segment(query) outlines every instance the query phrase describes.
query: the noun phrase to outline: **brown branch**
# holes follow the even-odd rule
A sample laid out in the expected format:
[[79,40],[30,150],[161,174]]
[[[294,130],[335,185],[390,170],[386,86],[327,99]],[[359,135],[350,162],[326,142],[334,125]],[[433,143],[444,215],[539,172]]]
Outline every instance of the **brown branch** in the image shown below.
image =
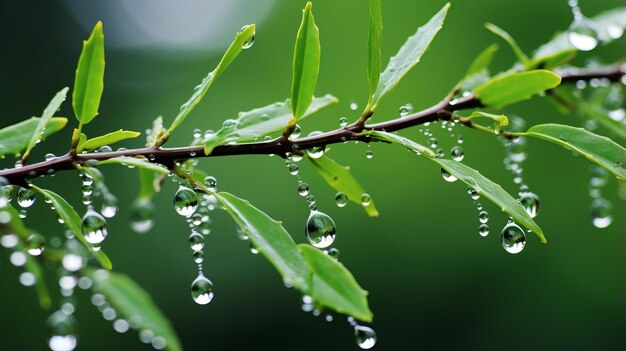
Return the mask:
[[[439,120],[451,120],[452,112],[482,106],[481,102],[472,94],[452,101],[450,96],[438,103],[428,108],[410,115],[375,124],[367,125],[360,120],[348,126],[311,137],[307,137],[291,140],[282,136],[274,140],[239,144],[217,146],[210,155],[205,155],[202,146],[196,146],[172,148],[151,147],[110,152],[79,154],[69,153],[62,156],[23,167],[0,170],[0,176],[4,177],[12,184],[26,186],[26,180],[66,170],[75,169],[77,165],[83,165],[90,160],[100,161],[120,156],[139,157],[144,157],[154,163],[160,164],[172,169],[176,161],[193,158],[260,154],[266,155],[275,154],[284,157],[289,153],[300,153],[304,150],[352,140],[372,141],[359,133],[365,130],[374,130],[391,132]],[[596,78],[606,78],[617,82],[625,76],[625,64],[612,67],[585,69],[568,69],[555,72],[561,76],[563,82],[575,82],[579,80],[588,80]],[[460,119],[461,123],[471,128],[481,129],[469,120]],[[510,137],[503,132],[504,137]]]

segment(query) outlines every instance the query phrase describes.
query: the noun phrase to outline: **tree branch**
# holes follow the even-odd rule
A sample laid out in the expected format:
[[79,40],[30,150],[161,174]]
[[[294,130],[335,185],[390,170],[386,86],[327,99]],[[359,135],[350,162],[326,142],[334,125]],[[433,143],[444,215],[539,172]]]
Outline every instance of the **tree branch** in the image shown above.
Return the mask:
[[[45,161],[16,168],[0,170],[0,176],[4,177],[12,184],[26,186],[26,180],[66,170],[75,169],[77,165],[81,165],[90,160],[100,161],[121,156],[142,157],[173,170],[176,161],[193,158],[261,154],[265,155],[274,154],[285,158],[288,153],[299,153],[307,149],[353,140],[369,142],[369,138],[360,134],[363,130],[375,130],[391,132],[439,120],[451,120],[453,111],[481,107],[482,103],[472,94],[452,101],[450,95],[438,103],[421,111],[402,117],[374,124],[368,125],[359,120],[348,126],[311,137],[307,137],[291,140],[282,136],[273,140],[240,144],[223,145],[215,148],[210,155],[205,155],[202,146],[197,146],[170,148],[151,147],[109,152],[78,154],[71,153]],[[626,70],[626,64],[607,67],[584,69],[563,69],[555,72],[562,77],[562,82],[575,82],[579,80],[589,80],[597,78],[604,78],[615,82],[624,79]],[[469,127],[496,134],[493,130],[473,123],[472,121],[461,118],[459,122]],[[513,135],[503,131],[500,135],[507,137],[514,137]]]

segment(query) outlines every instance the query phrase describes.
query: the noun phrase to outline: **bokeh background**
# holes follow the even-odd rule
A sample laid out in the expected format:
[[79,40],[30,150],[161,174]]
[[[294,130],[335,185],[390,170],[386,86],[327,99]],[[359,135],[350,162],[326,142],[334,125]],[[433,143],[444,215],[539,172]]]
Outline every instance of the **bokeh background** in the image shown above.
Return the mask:
[[[524,169],[525,181],[542,198],[538,221],[550,240],[545,246],[531,235],[522,254],[508,255],[500,246],[499,232],[507,219],[497,208],[483,201],[490,214],[491,235],[479,237],[477,213],[462,184],[442,182],[438,168],[395,146],[371,145],[375,157],[366,160],[364,144],[333,145],[332,157],[349,166],[373,198],[382,215],[369,219],[357,205],[336,208],[334,193],[307,164],[301,165],[301,174],[317,198],[321,210],[333,216],[338,228],[336,244],[344,263],[368,292],[380,350],[428,348],[438,350],[626,350],[626,225],[624,200],[618,200],[616,182],[612,180],[604,192],[614,205],[614,223],[605,230],[594,229],[589,218],[588,163],[560,147],[530,139]],[[188,144],[194,128],[217,129],[223,120],[243,111],[287,98],[290,90],[292,48],[304,1],[63,1],[1,2],[0,9],[1,127],[40,113],[55,92],[72,84],[81,44],[97,20],[104,20],[107,68],[100,116],[84,130],[91,136],[119,129],[144,131],[159,114],[169,123],[195,86],[215,64],[237,30],[246,23],[258,23],[255,46],[241,54],[168,143],[168,147]],[[236,238],[233,221],[222,212],[215,212],[213,233],[206,239],[204,271],[217,287],[213,303],[199,307],[189,297],[189,285],[197,273],[187,241],[188,232],[184,220],[174,212],[170,201],[176,188],[169,183],[155,199],[158,209],[156,226],[149,234],[136,234],[129,229],[128,206],[139,189],[134,170],[110,167],[104,170],[109,186],[120,199],[120,214],[109,222],[109,235],[103,247],[114,262],[114,270],[129,274],[148,291],[172,322],[187,350],[357,350],[350,328],[341,315],[332,324],[300,311],[300,294],[283,286],[280,278],[263,257],[250,254],[247,243]],[[571,16],[566,1],[456,0],[442,30],[423,59],[383,101],[373,120],[393,118],[402,104],[412,103],[417,110],[439,101],[460,78],[475,55],[492,42],[501,44],[493,69],[507,69],[515,59],[506,45],[482,27],[487,20],[504,27],[528,53],[570,24]],[[317,0],[313,9],[321,31],[322,59],[317,94],[332,93],[342,101],[301,124],[304,133],[337,128],[340,115],[355,119],[359,113],[348,108],[352,101],[363,107],[367,99],[366,64],[368,2]],[[245,198],[284,224],[297,242],[305,241],[303,229],[308,213],[306,202],[296,193],[296,181],[286,170],[281,159],[262,156],[205,159],[199,167],[218,178],[219,188]],[[45,350],[45,321],[51,311],[40,311],[34,290],[18,284],[18,270],[10,265],[6,249],[0,252],[0,350]],[[78,290],[79,350],[149,350],[132,331],[119,335],[90,303],[88,292]],[[384,26],[383,55],[388,57],[445,3],[438,1],[386,1],[383,5]],[[511,176],[503,169],[500,141],[474,131],[459,129],[465,138],[466,162],[514,193]],[[547,100],[535,99],[509,108],[532,124],[549,121],[579,125],[577,117],[560,114]],[[30,212],[28,221],[48,238],[63,235],[53,216],[40,200]],[[38,147],[33,161],[47,152],[63,153],[68,148],[73,118],[69,98],[60,112],[70,117],[70,126]],[[80,180],[75,174],[59,174],[54,179],[38,181],[80,205]],[[626,53],[625,38],[577,59],[580,64],[600,54],[607,63]],[[583,12],[589,16],[622,4],[622,0],[580,1]],[[448,149],[453,141],[438,129],[440,139]],[[125,147],[140,147],[144,140],[127,141]],[[416,130],[404,134],[424,141]],[[48,272],[50,285],[54,286],[54,273]],[[1,159],[3,167],[14,161]]]

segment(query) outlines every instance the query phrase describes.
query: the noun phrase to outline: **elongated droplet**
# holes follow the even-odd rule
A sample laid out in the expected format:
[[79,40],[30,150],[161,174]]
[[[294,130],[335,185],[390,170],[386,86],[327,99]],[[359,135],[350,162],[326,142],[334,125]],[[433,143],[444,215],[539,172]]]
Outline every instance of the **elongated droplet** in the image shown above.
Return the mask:
[[338,207],[344,207],[346,206],[348,202],[348,198],[346,194],[340,192],[338,193],[337,193],[335,197],[335,201]]
[[472,188],[468,188],[468,193],[470,196],[472,200],[478,200],[480,197],[480,195],[477,190],[476,190]]
[[598,43],[597,34],[596,30],[592,28],[591,23],[589,19],[581,16],[581,17],[575,20],[570,27],[567,34],[567,38],[571,45],[577,49],[583,51],[588,51],[592,50],[596,47]]
[[[255,31],[252,36],[246,41],[242,44],[242,48],[245,49],[247,49],[251,47],[254,43],[255,37]],[[240,32],[244,31],[249,25],[245,25],[241,28]]]
[[370,349],[375,346],[377,339],[376,332],[371,328],[366,326],[356,325],[354,327],[355,339],[358,346],[362,349]]
[[214,287],[213,283],[202,274],[199,274],[197,278],[192,282],[191,287],[191,294],[193,299],[196,303],[201,305],[205,305],[211,302],[214,296]]
[[488,224],[484,223],[483,223],[479,225],[479,235],[483,237],[486,237],[489,233],[489,229],[490,229]]
[[154,216],[155,210],[154,206],[151,201],[138,200],[131,204],[130,215],[130,225],[132,230],[138,233],[144,233],[148,231],[153,227],[154,223]]
[[336,227],[334,222],[330,216],[318,211],[311,211],[310,215],[307,221],[305,230],[307,239],[312,246],[319,248],[325,248],[329,246],[334,242],[336,234]]
[[607,200],[603,198],[597,198],[592,201],[590,210],[591,214],[592,220],[593,225],[598,228],[605,228],[609,226],[612,222],[613,218],[611,214],[612,210],[612,204]]
[[349,120],[345,117],[341,117],[339,120],[339,124],[341,128],[345,127],[347,125],[348,121]]
[[17,195],[17,199],[18,205],[24,208],[27,208],[33,205],[35,201],[36,197],[35,193],[32,189],[28,188],[20,188]]
[[445,169],[441,168],[441,173],[444,180],[448,182],[455,182],[457,179],[457,177],[447,172]]
[[514,254],[521,252],[524,248],[526,241],[524,230],[515,223],[510,221],[503,229],[501,235],[501,239],[503,248],[509,253]]
[[99,245],[106,237],[108,233],[106,225],[106,220],[100,214],[93,210],[94,209],[89,208],[82,220],[82,227],[83,235],[86,241],[93,245]]
[[77,345],[77,339],[75,335],[76,325],[76,319],[71,315],[59,310],[51,315],[47,321],[47,326],[50,330],[50,336],[48,340],[48,345],[52,351],[71,351],[75,349]]
[[189,235],[189,240],[190,248],[195,251],[198,251],[203,249],[204,245],[204,236],[196,232],[192,232],[190,236]]
[[540,202],[539,197],[535,194],[531,192],[522,193],[519,201],[525,209],[531,218],[535,218],[538,213]]
[[489,219],[489,216],[487,211],[481,210],[479,213],[479,222],[482,223],[487,223]]
[[[315,159],[319,158],[323,155],[325,151],[325,147],[324,146],[320,146],[318,147],[314,147],[306,150],[308,156]],[[310,133],[309,132],[308,137],[310,137],[322,134],[322,132],[318,131],[314,131]]]
[[173,200],[175,209],[179,215],[186,217],[190,217],[196,210],[198,206],[198,197],[196,193],[192,190],[186,187],[181,186],[176,193]]
[[116,197],[110,194],[104,196],[101,210],[101,214],[106,218],[114,218],[117,213],[118,207],[117,205],[118,201]]
[[39,256],[43,252],[45,248],[44,243],[44,238],[39,234],[34,233],[36,234],[32,234],[27,238],[26,242],[27,252],[33,256]]

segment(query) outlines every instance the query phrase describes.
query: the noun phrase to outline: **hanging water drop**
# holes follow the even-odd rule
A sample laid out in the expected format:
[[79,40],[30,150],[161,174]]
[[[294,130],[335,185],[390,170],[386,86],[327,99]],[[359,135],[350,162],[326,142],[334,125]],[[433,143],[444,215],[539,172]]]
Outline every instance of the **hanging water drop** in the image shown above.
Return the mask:
[[488,224],[484,223],[481,223],[479,226],[479,235],[483,237],[486,237],[489,233],[489,228]]
[[194,251],[192,257],[193,255],[193,261],[198,264],[199,264],[203,263],[204,257],[204,252],[201,250],[197,251]]
[[452,148],[450,153],[453,160],[461,162],[464,158],[464,151],[462,147],[457,145]]
[[336,234],[336,227],[334,222],[330,216],[318,211],[311,211],[311,212],[306,224],[306,237],[310,244],[318,248],[325,248],[329,246],[334,242]]
[[301,127],[297,124],[296,124],[290,136],[289,135],[289,139],[297,139],[301,134]]
[[290,163],[288,166],[289,172],[291,175],[298,175],[299,171],[299,169],[298,165],[294,163]]
[[299,183],[297,187],[298,194],[304,197],[308,195],[310,190],[308,184],[304,183]]
[[196,210],[198,206],[198,197],[196,193],[192,190],[181,185],[175,194],[173,201],[176,212],[182,216],[186,217],[190,217]]
[[44,243],[44,238],[39,234],[34,233],[36,234],[32,234],[27,238],[26,243],[26,247],[29,254],[33,256],[39,256],[43,252],[45,248]]
[[481,210],[478,216],[480,224],[481,223],[487,223],[489,219],[489,216],[487,211]]
[[537,216],[539,209],[540,201],[539,197],[535,194],[531,192],[524,192],[520,194],[520,202],[528,214],[531,218],[535,218]]
[[366,158],[368,159],[372,159],[373,157],[373,152],[372,150],[368,148],[366,151]]
[[132,230],[138,233],[144,233],[148,231],[153,227],[154,223],[154,216],[155,210],[154,206],[151,201],[147,200],[137,200],[131,204],[130,213],[130,225]]
[[214,286],[212,282],[208,279],[201,273],[200,273],[196,279],[192,282],[191,287],[191,294],[192,298],[196,303],[201,305],[205,305],[211,302],[214,296]]
[[449,173],[443,168],[441,168],[441,173],[444,180],[448,182],[455,182],[458,178],[455,176]]
[[476,189],[472,188],[468,188],[468,190],[467,191],[470,196],[472,200],[478,200],[480,197],[480,195]]
[[432,137],[431,138],[430,137],[428,141],[429,145],[433,148],[436,148],[438,144],[438,139],[436,137]]
[[[254,32],[251,37],[242,44],[242,49],[247,49],[251,47],[254,43],[255,37],[255,32]],[[240,32],[242,32],[250,25],[245,25],[241,28]]]
[[106,220],[98,213],[91,208],[89,208],[85,214],[82,219],[82,227],[83,235],[86,241],[95,246],[100,244],[106,237],[108,233],[106,225]]
[[77,345],[77,339],[75,334],[76,326],[76,320],[71,314],[67,314],[60,310],[51,315],[47,321],[47,325],[50,330],[50,336],[48,340],[48,345],[52,351],[71,351],[75,349]]
[[18,205],[24,208],[27,208],[33,205],[35,201],[36,197],[35,193],[32,189],[28,188],[20,188],[17,194],[17,199]]
[[348,202],[348,198],[346,194],[340,192],[336,194],[335,198],[335,202],[337,206],[341,208],[346,206]]
[[341,128],[345,127],[347,125],[348,121],[349,120],[345,117],[341,117],[339,120],[339,124]]
[[613,218],[611,214],[612,210],[612,204],[607,200],[603,198],[597,198],[592,201],[590,209],[592,221],[593,225],[598,228],[605,228],[609,226],[612,222]]
[[365,193],[361,195],[361,204],[364,206],[368,206],[371,202],[371,196],[369,194]]
[[189,235],[189,240],[190,248],[195,251],[199,251],[203,249],[204,245],[204,236],[196,232],[192,232],[190,236]]
[[[316,146],[318,147],[313,147],[306,150],[308,156],[315,159],[319,158],[324,155],[325,150],[325,146]],[[314,131],[310,133],[309,132],[308,137],[312,137],[323,133],[319,131]]]
[[202,135],[202,131],[198,128],[194,129],[193,132],[192,137],[195,139],[199,139]]
[[514,222],[510,221],[510,222],[506,224],[502,231],[501,236],[501,240],[503,248],[509,253],[514,254],[521,252],[524,248],[526,242],[526,238],[524,230]]
[[103,200],[101,210],[101,214],[106,218],[113,218],[116,214],[118,209],[117,202],[117,198],[111,194],[108,194],[103,197]]
[[597,38],[598,34],[596,30],[593,28],[593,24],[590,19],[580,15],[571,25],[568,30],[567,37],[569,43],[577,49],[583,51],[588,51],[593,50],[597,46],[598,42]]
[[413,106],[410,104],[405,104],[399,108],[399,113],[401,117],[404,117],[410,114],[413,110]]
[[354,329],[355,339],[358,346],[362,349],[370,349],[375,346],[377,339],[376,332],[371,328],[366,326],[356,325],[355,324]]

